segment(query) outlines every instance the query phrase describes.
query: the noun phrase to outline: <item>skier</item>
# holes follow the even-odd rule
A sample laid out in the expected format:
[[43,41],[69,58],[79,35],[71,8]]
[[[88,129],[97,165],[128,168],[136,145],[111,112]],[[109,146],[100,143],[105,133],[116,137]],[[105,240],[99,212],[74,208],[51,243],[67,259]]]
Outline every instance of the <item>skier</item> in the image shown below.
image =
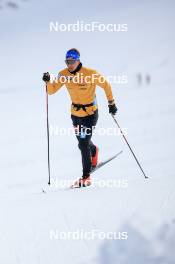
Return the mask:
[[145,78],[147,86],[148,85],[150,85],[151,81],[151,76],[148,74],[146,74]]
[[138,73],[137,76],[137,82],[140,87],[142,84],[142,77],[141,73]]
[[[90,174],[93,167],[97,166],[98,160],[98,154],[99,150],[97,146],[94,145],[91,139],[92,138],[93,128],[96,126],[98,118],[98,108],[96,100],[95,90],[97,85],[103,88],[105,92],[108,101],[109,113],[115,115],[117,111],[110,84],[95,70],[88,68],[84,67],[80,61],[80,52],[74,48],[67,51],[65,63],[66,63],[67,67],[59,72],[58,77],[55,81],[51,82],[50,78],[50,74],[47,72],[43,74],[43,81],[45,81],[47,85],[47,91],[49,95],[51,95],[58,91],[64,84],[68,91],[71,98],[72,103],[71,108],[71,116],[74,128],[75,128],[77,140],[78,140],[78,146],[81,152],[82,160],[83,174],[81,178],[74,183],[73,187],[85,187],[91,185],[91,178]],[[80,77],[78,83],[73,77]]]

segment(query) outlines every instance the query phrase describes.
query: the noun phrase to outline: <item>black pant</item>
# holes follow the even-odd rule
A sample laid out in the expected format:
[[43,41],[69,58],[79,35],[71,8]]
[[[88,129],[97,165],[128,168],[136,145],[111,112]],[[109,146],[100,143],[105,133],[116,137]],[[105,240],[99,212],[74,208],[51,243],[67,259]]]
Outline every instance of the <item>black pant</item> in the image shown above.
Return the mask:
[[96,150],[96,148],[91,139],[93,130],[93,128],[96,124],[98,119],[98,110],[96,110],[93,115],[91,115],[84,117],[79,117],[72,115],[71,116],[73,123],[74,128],[75,126],[76,136],[77,138],[79,143],[78,144],[79,150],[80,148],[82,158],[83,174],[83,178],[85,178],[89,176],[90,175],[91,167],[91,156],[95,156]]

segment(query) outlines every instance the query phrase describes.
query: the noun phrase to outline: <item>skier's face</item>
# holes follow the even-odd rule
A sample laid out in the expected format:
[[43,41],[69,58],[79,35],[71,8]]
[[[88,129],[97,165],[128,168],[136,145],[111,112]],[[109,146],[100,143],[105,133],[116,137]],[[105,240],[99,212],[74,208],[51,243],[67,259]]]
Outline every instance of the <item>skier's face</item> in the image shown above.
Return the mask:
[[68,59],[66,62],[68,69],[70,72],[74,71],[77,67],[79,65],[80,61],[75,61],[71,60],[73,61],[70,60],[71,63],[70,64]]

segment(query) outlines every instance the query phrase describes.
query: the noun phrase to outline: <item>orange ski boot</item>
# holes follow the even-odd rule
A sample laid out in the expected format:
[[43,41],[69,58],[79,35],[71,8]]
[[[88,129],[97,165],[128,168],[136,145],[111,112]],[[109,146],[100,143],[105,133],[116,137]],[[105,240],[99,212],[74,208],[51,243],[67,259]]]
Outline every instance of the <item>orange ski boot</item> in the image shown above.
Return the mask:
[[78,188],[90,186],[92,184],[91,177],[89,176],[86,178],[81,178],[78,180],[72,185],[71,184],[71,188]]

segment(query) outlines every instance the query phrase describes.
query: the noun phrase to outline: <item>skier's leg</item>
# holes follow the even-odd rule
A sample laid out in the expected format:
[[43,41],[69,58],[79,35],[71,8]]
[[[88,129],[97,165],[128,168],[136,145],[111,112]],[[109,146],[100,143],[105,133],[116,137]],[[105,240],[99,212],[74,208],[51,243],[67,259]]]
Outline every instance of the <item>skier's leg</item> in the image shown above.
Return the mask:
[[[91,152],[91,156],[94,157],[96,154],[97,150],[97,146],[93,144],[95,143],[92,142],[92,140],[90,140],[89,144]],[[91,120],[91,125],[93,128],[94,130],[96,125],[97,124],[98,118],[98,111],[96,111],[93,116]]]
[[83,124],[82,124],[87,130],[84,131],[88,132],[82,135],[86,137],[84,138],[78,138],[79,142],[79,147],[81,151],[82,156],[83,174],[84,177],[89,176],[90,174],[91,169],[92,165],[92,156],[95,156],[96,152],[96,147],[91,140],[93,131],[97,123],[98,117],[98,111],[94,111],[96,112],[94,114],[83,119]]
[[89,144],[89,140],[88,138],[84,139],[83,137],[83,139],[79,137],[79,143],[78,145],[80,149],[82,158],[83,175],[83,178],[85,178],[90,176],[91,166],[91,153]]
[[[96,151],[96,147],[91,140],[93,129],[93,128],[96,124],[98,119],[98,111],[96,110],[94,114],[94,115],[89,116],[80,118],[78,117],[72,116],[73,125],[76,127],[78,124],[79,133],[77,136],[77,138],[79,142],[78,146],[79,146],[81,152],[82,160],[83,172],[83,176],[84,178],[89,177],[91,169],[91,165],[92,165],[91,161],[91,157]],[[82,125],[85,129],[85,130],[82,129]]]
[[96,147],[92,141],[93,140],[90,140],[89,145],[91,153],[91,156],[95,156],[96,152]]
[[78,146],[81,152],[82,161],[83,173],[84,178],[85,176],[88,177],[90,173],[91,167],[91,155],[90,151],[89,142],[90,138],[87,137],[83,132],[82,127],[86,122],[86,118],[82,117],[83,118],[79,117],[72,115],[71,116],[73,123],[74,128],[75,128],[77,140],[78,140]]

